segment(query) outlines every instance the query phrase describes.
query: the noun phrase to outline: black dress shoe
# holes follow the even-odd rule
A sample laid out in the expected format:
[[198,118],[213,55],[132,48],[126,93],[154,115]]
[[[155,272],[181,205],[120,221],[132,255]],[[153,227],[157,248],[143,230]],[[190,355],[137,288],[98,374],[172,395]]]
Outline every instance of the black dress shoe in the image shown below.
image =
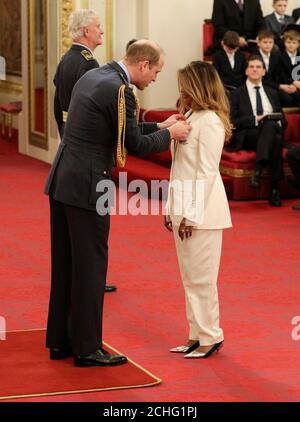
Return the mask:
[[50,348],[50,359],[53,360],[59,360],[68,358],[72,356],[73,355],[72,350],[71,348],[61,349],[63,348]]
[[261,184],[260,176],[260,172],[258,171],[254,171],[254,173],[253,173],[249,184],[250,186],[251,187],[256,189],[260,188]]
[[280,207],[282,205],[280,197],[280,194],[278,189],[272,189],[271,194],[269,200],[269,204],[272,206]]
[[298,205],[296,205],[292,206],[292,209],[298,211],[300,211],[300,204]]
[[97,351],[89,355],[85,356],[79,356],[81,355],[74,356],[74,365],[78,367],[103,366],[110,366],[123,364],[128,362],[127,357],[120,355],[112,355],[108,352],[103,349],[98,349]]
[[105,288],[105,292],[112,292],[117,290],[117,287],[114,285],[107,285],[106,283]]

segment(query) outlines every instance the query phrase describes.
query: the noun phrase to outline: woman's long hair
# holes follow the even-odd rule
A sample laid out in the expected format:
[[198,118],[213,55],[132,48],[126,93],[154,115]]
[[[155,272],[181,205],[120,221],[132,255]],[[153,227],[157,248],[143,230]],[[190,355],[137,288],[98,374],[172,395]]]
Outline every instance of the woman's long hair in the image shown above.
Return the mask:
[[218,74],[214,66],[206,62],[200,61],[193,61],[184,68],[178,71],[178,81],[180,93],[180,103],[179,107],[181,112],[185,112],[189,108],[194,111],[211,110],[217,114],[221,120],[225,129],[226,139],[230,139],[232,132],[232,126],[230,122],[230,106],[224,87]]

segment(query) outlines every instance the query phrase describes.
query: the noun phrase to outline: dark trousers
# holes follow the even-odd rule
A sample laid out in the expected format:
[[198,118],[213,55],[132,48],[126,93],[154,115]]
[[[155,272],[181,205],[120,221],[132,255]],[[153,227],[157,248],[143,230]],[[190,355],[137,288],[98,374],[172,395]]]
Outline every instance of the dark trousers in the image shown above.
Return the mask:
[[288,94],[282,91],[279,91],[279,96],[282,107],[300,107],[300,93],[299,89],[296,93],[292,94]]
[[295,180],[300,190],[300,146],[298,146],[288,151],[287,156],[287,160],[291,169]]
[[46,346],[53,348],[65,348],[72,347],[73,353],[77,355],[87,355],[102,347],[102,324],[103,306],[108,260],[108,240],[110,220],[110,216],[100,216],[95,212],[63,204],[50,197],[51,235],[51,253],[52,257],[51,270],[51,289],[46,340]]
[[282,159],[283,137],[281,128],[273,121],[266,121],[258,126],[247,130],[244,141],[243,148],[250,150],[256,151],[256,168],[261,169],[268,165],[271,182],[279,182],[283,177],[283,166]]

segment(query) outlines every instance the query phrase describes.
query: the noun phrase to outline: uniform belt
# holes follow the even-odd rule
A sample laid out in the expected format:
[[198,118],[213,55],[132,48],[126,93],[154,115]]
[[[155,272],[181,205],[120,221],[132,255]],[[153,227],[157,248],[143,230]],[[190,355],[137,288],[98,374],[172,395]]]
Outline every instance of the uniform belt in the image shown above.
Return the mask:
[[66,123],[67,121],[68,116],[68,112],[64,111],[63,112],[63,122]]

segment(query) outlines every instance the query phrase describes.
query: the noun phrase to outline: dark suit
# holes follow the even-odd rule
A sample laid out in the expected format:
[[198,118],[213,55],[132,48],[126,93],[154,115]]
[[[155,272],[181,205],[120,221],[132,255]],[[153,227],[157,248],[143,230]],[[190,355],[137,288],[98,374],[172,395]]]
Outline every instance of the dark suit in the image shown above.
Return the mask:
[[102,346],[102,309],[108,257],[109,214],[99,215],[96,211],[96,202],[104,194],[95,190],[99,181],[108,182],[114,163],[114,156],[118,134],[118,89],[125,84],[126,116],[126,127],[125,146],[129,153],[140,156],[168,150],[170,142],[170,134],[168,130],[158,130],[157,124],[146,124],[139,128],[136,121],[136,104],[134,95],[128,83],[126,75],[117,63],[113,62],[98,69],[93,70],[85,74],[74,87],[63,139],[56,156],[46,184],[45,191],[50,197],[51,213],[52,280],[47,333],[47,347],[56,348],[65,348],[71,346],[75,355],[88,355]]
[[[264,77],[263,78],[263,84],[272,88],[276,90],[279,90],[279,71],[280,57],[280,53],[272,51],[270,55],[268,70],[266,68],[266,73]],[[261,54],[259,49],[255,49],[253,53],[262,57],[263,60],[263,57]]]
[[247,39],[255,39],[260,29],[264,28],[265,25],[259,0],[244,0],[244,5],[242,13],[234,0],[214,0],[212,18],[212,22],[214,26],[215,33],[214,36],[214,48],[218,47],[224,35],[228,31],[234,31]]
[[56,87],[54,102],[54,112],[59,131],[62,137],[63,121],[63,111],[68,112],[70,102],[73,89],[78,80],[88,71],[92,69],[99,68],[99,64],[89,51],[84,46],[78,45],[73,45],[67,53],[62,58],[58,66],[54,79],[54,83]]
[[298,9],[294,9],[292,15],[294,19],[295,22],[297,22],[297,21],[300,17],[300,8],[296,8]]
[[[292,75],[293,71],[300,63],[293,65],[288,53],[285,51],[280,55],[279,72],[279,82],[282,84],[289,84],[287,85],[293,84],[294,81]],[[282,103],[284,107],[300,107],[300,92],[298,89],[297,92],[293,94],[280,93],[280,98]]]
[[234,68],[232,68],[228,57],[224,49],[222,49],[214,53],[213,58],[213,63],[219,74],[224,85],[227,86],[232,86],[237,87],[243,84],[245,80],[246,60],[244,54],[239,50],[236,51],[235,56],[235,63]]
[[295,181],[296,185],[300,192],[300,146],[296,146],[288,151],[287,156],[287,160],[292,171]]
[[280,48],[283,48],[283,44],[281,40],[281,34],[282,34],[285,27],[290,24],[294,23],[294,20],[292,16],[286,15],[284,17],[284,23],[282,24],[278,21],[276,16],[275,13],[271,13],[273,14],[270,14],[265,17],[265,21],[267,28],[273,32],[275,36],[275,43],[279,45]]
[[[285,118],[281,120],[281,127],[277,125],[274,121],[265,121],[256,126],[256,121],[246,83],[230,93],[231,113],[231,120],[235,129],[231,143],[227,148],[228,151],[238,151],[242,149],[247,149],[256,151],[256,163],[260,163],[263,166],[269,163],[270,167],[270,178],[273,182],[278,181],[283,177],[282,162],[282,154],[283,132],[287,125]],[[265,85],[263,85],[266,94],[273,108],[273,112],[283,112],[279,101],[278,92]]]

